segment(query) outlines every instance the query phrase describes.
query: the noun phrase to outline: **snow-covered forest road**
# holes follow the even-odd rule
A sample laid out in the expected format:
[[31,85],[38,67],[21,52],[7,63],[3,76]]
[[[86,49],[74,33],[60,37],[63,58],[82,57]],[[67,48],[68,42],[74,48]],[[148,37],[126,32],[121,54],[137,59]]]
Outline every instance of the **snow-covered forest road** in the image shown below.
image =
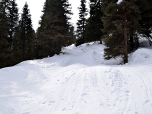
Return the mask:
[[65,54],[57,55],[53,57],[40,60],[26,61],[19,64],[13,67],[6,68],[0,69],[0,114],[152,114],[152,50],[143,48],[139,49],[130,56],[130,63],[123,65],[117,65],[120,63],[121,59],[106,61],[103,58],[103,53],[104,45],[95,44],[90,46],[84,45],[77,48],[73,46],[70,46],[64,49]]

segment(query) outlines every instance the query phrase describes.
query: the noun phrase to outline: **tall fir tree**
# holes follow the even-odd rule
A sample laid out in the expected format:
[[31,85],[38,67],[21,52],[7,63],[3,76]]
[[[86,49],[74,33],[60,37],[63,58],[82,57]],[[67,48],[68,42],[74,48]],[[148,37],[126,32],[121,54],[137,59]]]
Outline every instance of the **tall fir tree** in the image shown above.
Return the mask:
[[66,46],[68,46],[75,43],[76,41],[76,35],[74,30],[74,26],[70,26],[68,32],[68,34],[66,40]]
[[62,5],[64,8],[66,16],[67,20],[66,18],[68,25],[68,30],[67,35],[65,39],[66,39],[65,45],[67,46],[75,43],[75,39],[76,39],[75,35],[74,28],[71,24],[70,22],[69,24],[69,20],[72,18],[70,16],[74,13],[71,12],[72,6],[71,8],[71,4],[69,4],[68,0],[62,0]]
[[10,65],[9,61],[10,59],[10,52],[11,52],[9,48],[9,45],[7,39],[9,27],[8,29],[8,19],[7,14],[5,10],[6,10],[6,7],[5,2],[1,2],[0,5],[0,68],[5,67]]
[[44,58],[42,57],[52,56],[55,54],[59,54],[61,50],[62,46],[63,46],[66,44],[66,40],[69,28],[69,22],[68,24],[69,16],[67,15],[71,14],[69,10],[68,9],[69,5],[67,0],[46,0],[43,11],[43,15],[42,15],[40,23],[40,27],[38,28],[37,35],[37,52],[38,58]]
[[17,27],[16,31],[14,35],[13,44],[13,59],[14,57],[13,61],[15,65],[16,64],[22,61],[23,61],[23,45],[22,36],[21,21],[19,21],[19,25]]
[[[150,0],[143,0],[145,1],[139,0],[127,0],[125,1],[131,2],[131,1],[135,3],[138,7],[141,12],[141,20],[139,20],[139,23],[141,27],[141,30],[137,32],[141,35],[140,36],[142,36],[148,39],[151,46],[152,42],[152,37],[151,35],[152,31],[151,33],[152,23],[152,12],[151,14],[152,6],[152,1]],[[131,52],[138,48],[139,47],[139,35],[136,34],[132,32],[132,35],[130,36],[129,43],[130,46],[128,50],[130,51],[128,52]],[[130,31],[132,31],[131,29]]]
[[13,41],[14,35],[16,31],[17,25],[18,27],[19,15],[17,5],[15,1],[16,0],[12,0],[10,1],[9,2],[9,3],[7,7],[8,7],[8,13],[9,23],[8,21],[9,25],[9,33],[8,37],[9,47],[11,50],[13,47]]
[[[118,56],[123,56],[123,62],[126,63],[128,62],[128,45],[129,37],[131,36],[132,32],[137,32],[135,31],[139,30],[140,26],[138,22],[140,19],[140,12],[137,6],[135,5],[133,1],[129,2],[128,2],[124,0],[119,4],[118,4],[114,2],[110,2],[106,9],[104,13],[105,15],[102,20],[104,24],[104,27],[103,32],[107,33],[104,36],[104,40],[107,47],[104,51],[105,51],[104,57],[107,59],[114,58]],[[133,31],[130,31],[131,30]]]
[[108,6],[108,5],[110,2],[117,3],[119,1],[117,0],[102,0],[102,7],[101,8],[102,12],[104,12]]
[[103,24],[101,20],[102,15],[103,17],[103,12],[101,12],[102,2],[102,0],[90,0],[90,16],[88,20],[87,21],[85,35],[85,42],[98,41],[102,40],[101,39],[101,37],[103,34],[101,31],[102,28],[103,30]]
[[[28,8],[28,4],[26,2],[23,8],[23,13],[21,14],[21,18],[19,26],[17,27],[17,31],[15,35],[14,42],[13,40],[14,44],[14,52],[16,55],[17,57],[17,54],[19,59],[20,58],[19,60],[23,61],[25,60],[32,59],[34,58],[34,54],[35,38],[35,32],[32,27],[32,22],[30,12]],[[16,53],[19,52],[21,53],[18,54]],[[15,52],[16,50],[17,52]]]
[[79,9],[79,19],[77,23],[77,29],[76,34],[77,32],[77,37],[76,46],[83,44],[85,41],[85,27],[87,19],[86,18],[87,14],[86,1],[87,0],[81,0],[81,3]]
[[152,32],[152,12],[151,14],[152,8],[152,1],[150,0],[136,0],[134,1],[137,6],[138,6],[140,11],[141,11],[141,17],[142,17],[140,21],[139,22],[140,25],[142,29],[140,32],[140,34],[144,37],[146,37],[149,41],[149,42],[152,46],[152,34],[151,36]]
[[[151,46],[152,42],[151,30],[152,24],[152,12],[151,14],[152,6],[152,1],[148,0],[143,0],[145,1],[139,0],[127,0],[125,1],[132,2],[130,1],[134,2],[141,12],[141,20],[139,20],[139,23],[141,27],[141,29],[142,30],[138,31],[138,35],[133,32],[132,33],[130,36],[129,41],[129,46],[130,44],[128,51],[131,52],[135,50],[139,47],[139,38],[140,40],[139,33],[141,37],[142,36],[148,39]],[[129,31],[134,31],[132,30],[131,30]]]

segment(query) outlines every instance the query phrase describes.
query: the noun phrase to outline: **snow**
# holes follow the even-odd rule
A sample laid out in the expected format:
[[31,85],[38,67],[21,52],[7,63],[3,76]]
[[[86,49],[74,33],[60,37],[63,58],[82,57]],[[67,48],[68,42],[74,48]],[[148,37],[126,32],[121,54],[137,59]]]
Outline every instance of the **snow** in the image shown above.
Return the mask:
[[102,44],[92,43],[84,44],[78,47],[76,47],[73,45],[66,47],[62,50],[63,54],[57,55],[39,60],[35,60],[25,61],[15,66],[6,68],[0,69],[0,114],[152,114],[152,49],[148,48],[140,48],[130,55],[129,61],[130,62],[124,65],[120,65],[122,60],[119,56],[117,59],[106,61],[103,58],[104,51],[105,46]]
[[117,4],[119,4],[124,0],[118,0]]

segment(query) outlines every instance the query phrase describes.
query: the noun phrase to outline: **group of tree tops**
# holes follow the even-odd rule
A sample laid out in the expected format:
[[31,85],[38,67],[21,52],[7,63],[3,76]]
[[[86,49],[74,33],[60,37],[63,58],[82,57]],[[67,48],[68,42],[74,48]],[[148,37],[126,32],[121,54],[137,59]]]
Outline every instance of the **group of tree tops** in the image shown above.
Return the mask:
[[27,60],[43,58],[45,57],[52,56],[55,54],[59,54],[61,51],[62,46],[70,45],[71,44],[75,42],[76,37],[74,34],[74,28],[69,22],[69,17],[72,13],[70,11],[70,6],[67,0],[46,0],[43,10],[43,14],[41,18],[40,25],[36,33],[34,30],[32,26],[32,22],[29,8],[27,3],[24,4],[20,18],[19,17],[18,9],[15,0],[5,0],[5,2],[1,2],[0,5],[0,68],[1,68],[14,65],[20,62]]
[[0,3],[0,68],[13,65],[25,60],[42,58],[52,56],[61,52],[61,48],[70,44],[75,43],[77,46],[85,42],[98,41],[104,42],[106,46],[104,55],[105,59],[117,58],[117,56],[123,56],[123,62],[126,63],[128,62],[128,54],[138,48],[139,44],[139,39],[138,34],[142,35],[148,39],[151,44],[152,13],[151,14],[152,6],[152,0],[124,0],[119,4],[117,4],[118,0],[90,0],[90,14],[88,20],[87,17],[88,12],[86,6],[86,0],[82,0],[79,9],[79,19],[77,25],[76,36],[74,32],[74,28],[69,22],[70,17],[71,13],[71,7],[67,0],[46,0],[44,6],[43,10],[43,14],[41,17],[40,25],[35,33],[32,26],[32,22],[30,13],[27,2],[24,6],[19,20],[19,17],[17,5],[14,0],[6,0]]
[[86,16],[87,9],[86,11],[86,6],[85,4],[86,0],[81,0],[81,3],[79,17],[80,19],[77,24],[77,28],[78,38],[76,42],[77,46],[83,43],[98,40],[102,42],[107,46],[104,50],[104,58],[108,60],[120,56],[123,58],[123,63],[127,63],[128,61],[128,53],[130,53],[136,50],[139,46],[139,35],[147,38],[148,39],[150,44],[152,43],[152,35],[151,37],[152,29],[152,1],[150,0],[122,0],[122,2],[118,4],[118,0],[90,0],[90,17],[86,20],[87,19],[83,16]]
[[29,11],[27,3],[26,2],[23,8],[23,11],[21,15],[21,19],[19,21],[19,17],[17,5],[14,0],[9,1],[5,0],[5,2],[1,2],[0,5],[1,5],[0,8],[0,68],[13,65],[18,63],[24,60],[31,59],[32,59],[35,57],[33,56],[34,52],[34,48],[35,32],[32,27],[31,14],[30,16]]

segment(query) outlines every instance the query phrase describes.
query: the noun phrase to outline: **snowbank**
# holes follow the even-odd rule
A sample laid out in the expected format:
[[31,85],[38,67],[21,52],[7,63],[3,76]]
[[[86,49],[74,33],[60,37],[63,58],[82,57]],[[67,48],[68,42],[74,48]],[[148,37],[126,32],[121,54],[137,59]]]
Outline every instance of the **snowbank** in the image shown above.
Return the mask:
[[128,63],[133,64],[143,64],[141,65],[146,64],[152,64],[152,49],[143,48],[139,48],[141,49],[136,50],[131,56],[130,62]]

